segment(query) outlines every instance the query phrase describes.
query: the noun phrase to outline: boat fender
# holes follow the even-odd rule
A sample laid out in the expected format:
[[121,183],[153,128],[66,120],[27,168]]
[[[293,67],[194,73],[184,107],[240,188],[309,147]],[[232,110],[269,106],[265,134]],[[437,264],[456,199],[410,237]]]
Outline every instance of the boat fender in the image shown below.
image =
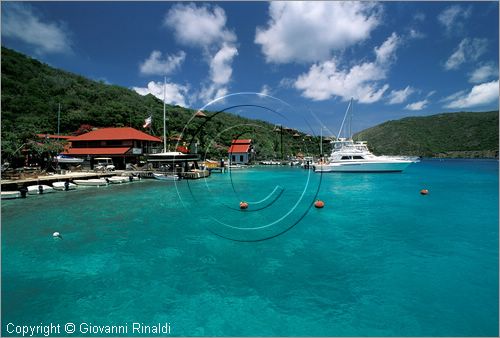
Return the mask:
[[422,189],[420,192],[421,195],[428,195],[429,191],[426,189]]
[[105,180],[109,185],[110,182],[109,178],[107,178],[106,176]]
[[44,186],[40,185],[38,187],[39,194],[43,194],[43,187]]
[[129,181],[132,182],[133,181],[133,177],[131,174],[129,177]]
[[56,238],[62,239],[62,235],[58,232],[54,232],[53,234],[53,238],[57,239]]
[[65,191],[68,191],[69,189],[69,181],[67,180],[64,185],[65,189]]
[[240,209],[247,209],[248,207],[248,203],[244,201],[241,201],[240,204]]
[[316,200],[316,202],[314,204],[315,207],[318,208],[323,208],[325,204],[322,200]]

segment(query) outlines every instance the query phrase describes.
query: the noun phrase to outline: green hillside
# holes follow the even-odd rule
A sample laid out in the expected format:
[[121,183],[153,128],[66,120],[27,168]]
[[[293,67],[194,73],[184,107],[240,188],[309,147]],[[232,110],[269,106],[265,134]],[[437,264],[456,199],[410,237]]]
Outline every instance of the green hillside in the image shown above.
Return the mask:
[[[1,59],[2,147],[2,158],[11,160],[20,155],[19,148],[34,138],[37,133],[56,133],[58,104],[62,107],[61,111],[60,130],[61,134],[75,134],[92,127],[111,127],[130,126],[141,130],[145,118],[151,114],[153,118],[153,133],[158,136],[163,135],[163,102],[152,95],[142,96],[132,90],[118,86],[90,80],[78,75],[54,68],[12,50],[2,47]],[[211,145],[208,155],[216,158],[227,154],[227,147],[234,136],[253,139],[258,158],[281,158],[279,133],[274,132],[275,126],[265,122],[246,119],[229,113],[220,113],[199,129],[204,120],[198,118],[183,135],[185,140],[189,141],[193,138],[200,143],[199,152],[204,152],[206,145]],[[319,154],[319,138],[308,138],[302,133],[293,137],[296,131],[288,129],[283,136],[284,157],[308,150],[313,155]],[[189,118],[193,115],[194,111],[183,107],[167,105],[168,125],[168,137],[180,134]],[[250,121],[259,127],[238,127],[231,129],[231,133],[218,134],[221,130]]]
[[492,112],[470,112],[450,113],[421,117],[410,117],[394,121],[389,121],[362,131],[354,135],[354,139],[367,141],[370,149],[376,154],[399,155],[415,155],[429,157],[498,157],[499,127],[499,114],[497,110]]
[[[11,161],[21,156],[20,149],[33,147],[39,153],[46,151],[34,142],[36,133],[56,133],[58,103],[61,107],[60,134],[74,135],[94,127],[111,127],[130,126],[141,130],[145,117],[153,115],[153,134],[159,136],[163,134],[163,102],[152,95],[142,96],[127,88],[90,80],[78,75],[54,68],[12,50],[2,47],[1,55],[2,159]],[[384,123],[356,134],[355,138],[368,141],[369,147],[377,154],[396,154],[453,157],[498,157],[498,111],[481,113],[453,113],[422,117],[412,117]],[[251,120],[228,113],[220,113],[200,128],[205,119],[196,119],[184,133],[184,140],[199,142],[198,151],[203,154],[208,147],[208,157],[219,158],[227,154],[227,147],[233,137],[253,138],[258,159],[281,158],[280,134],[274,131],[275,126],[266,122]],[[284,156],[295,155],[300,152],[309,155],[319,156],[319,137],[306,137],[303,133],[287,129],[283,135]],[[179,135],[194,111],[183,107],[167,105],[168,127],[168,136]],[[257,127],[233,127],[230,133],[218,133],[233,126],[245,124],[249,121]],[[324,151],[327,155],[330,149],[325,145]]]

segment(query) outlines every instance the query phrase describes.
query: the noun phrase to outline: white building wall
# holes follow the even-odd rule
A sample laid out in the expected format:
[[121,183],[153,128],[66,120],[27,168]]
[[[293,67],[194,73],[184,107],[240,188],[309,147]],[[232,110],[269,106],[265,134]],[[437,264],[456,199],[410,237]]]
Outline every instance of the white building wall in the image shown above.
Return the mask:
[[229,156],[230,156],[230,160],[232,164],[247,164],[249,161],[249,154],[247,153],[230,153]]

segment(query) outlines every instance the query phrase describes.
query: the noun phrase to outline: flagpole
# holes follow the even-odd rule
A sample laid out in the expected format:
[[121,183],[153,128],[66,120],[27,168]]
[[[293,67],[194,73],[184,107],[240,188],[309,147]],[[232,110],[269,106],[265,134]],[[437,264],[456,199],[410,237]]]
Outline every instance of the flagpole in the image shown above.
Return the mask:
[[163,130],[164,148],[164,152],[168,151],[167,150],[166,133],[166,107],[165,103],[166,99],[166,77],[164,77],[163,97]]

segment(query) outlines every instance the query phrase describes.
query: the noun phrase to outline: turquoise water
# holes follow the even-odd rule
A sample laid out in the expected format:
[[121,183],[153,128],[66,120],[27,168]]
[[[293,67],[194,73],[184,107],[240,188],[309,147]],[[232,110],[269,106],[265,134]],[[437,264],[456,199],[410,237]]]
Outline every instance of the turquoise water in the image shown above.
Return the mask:
[[[258,168],[229,174],[213,174],[207,181],[181,181],[178,185],[152,180],[99,188],[90,188],[2,202],[2,335],[9,335],[5,325],[64,324],[68,322],[98,325],[129,325],[136,321],[149,325],[169,323],[172,335],[199,336],[304,336],[498,336],[498,196],[498,161],[428,160],[411,166],[402,174],[316,174],[297,168]],[[320,186],[318,196],[327,203],[324,209],[309,209]],[[240,211],[238,204],[242,199],[250,202],[249,210]],[[62,233],[62,241],[51,238],[54,230]],[[425,187],[431,192],[425,197],[418,193]]]

